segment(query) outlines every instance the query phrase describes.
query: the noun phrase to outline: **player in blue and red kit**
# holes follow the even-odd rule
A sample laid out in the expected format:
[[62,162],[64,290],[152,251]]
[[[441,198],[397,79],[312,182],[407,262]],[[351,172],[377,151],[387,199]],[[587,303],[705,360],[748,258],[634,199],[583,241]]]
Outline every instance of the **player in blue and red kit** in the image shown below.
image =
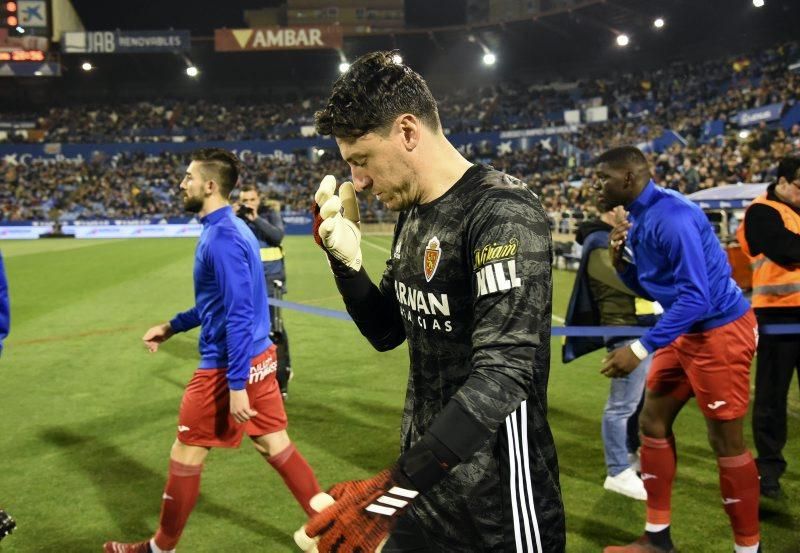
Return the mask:
[[152,352],[173,335],[201,326],[199,345],[201,361],[184,394],[180,409],[177,438],[171,450],[169,474],[163,497],[159,528],[152,540],[132,544],[109,542],[103,548],[108,553],[155,553],[174,550],[199,494],[200,478],[204,460],[211,447],[238,447],[245,432],[253,441],[256,449],[282,477],[301,507],[309,514],[314,513],[308,503],[320,488],[309,465],[290,441],[286,431],[287,421],[275,373],[277,366],[275,347],[269,339],[270,323],[265,285],[257,242],[247,226],[233,213],[227,199],[238,178],[238,162],[231,153],[220,149],[204,149],[194,153],[181,185],[186,210],[200,215],[203,228],[196,250],[194,270],[195,306],[163,324],[150,328],[143,337],[146,347]]
[[0,252],[0,355],[2,355],[3,349],[3,342],[9,333],[10,325],[10,306],[8,288],[2,255]]
[[[749,404],[749,373],[757,342],[757,325],[752,309],[731,277],[731,268],[708,220],[700,208],[677,193],[659,187],[652,181],[646,157],[634,146],[608,150],[597,159],[597,187],[604,210],[622,205],[629,213],[628,219],[619,223],[609,236],[613,262],[624,283],[642,297],[657,301],[666,309],[663,317],[640,340],[611,352],[605,359],[603,373],[610,377],[622,377],[635,369],[643,358],[654,352],[640,424],[642,434],[641,471],[647,494],[647,516],[645,534],[635,543],[620,547],[606,547],[605,553],[657,553],[674,550],[670,535],[671,493],[677,458],[672,426],[677,415],[693,395],[706,420],[710,444],[716,456],[723,503],[733,530],[736,553],[756,553],[760,542],[758,509],[759,491],[758,472],[752,456],[744,443],[743,422]],[[626,250],[633,258],[625,259]]]
[[[0,355],[2,355],[4,339],[8,336],[10,327],[10,310],[8,289],[2,255],[0,252]],[[14,519],[0,508],[0,541],[16,527]]]

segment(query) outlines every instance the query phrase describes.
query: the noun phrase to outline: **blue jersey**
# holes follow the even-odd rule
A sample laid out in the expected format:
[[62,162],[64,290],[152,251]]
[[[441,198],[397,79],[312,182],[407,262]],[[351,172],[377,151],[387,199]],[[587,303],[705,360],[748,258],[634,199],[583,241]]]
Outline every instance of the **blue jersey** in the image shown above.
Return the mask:
[[228,367],[227,375],[230,389],[239,390],[244,389],[248,379],[251,359],[271,346],[267,297],[258,244],[247,226],[235,216],[229,205],[211,213],[201,219],[203,229],[196,249],[194,268],[195,307],[175,316],[170,322],[172,329],[178,333],[201,325],[199,345],[201,369]]
[[657,324],[641,338],[641,342],[649,352],[668,345],[681,335],[688,332],[698,332],[722,326],[742,316],[749,308],[749,304],[731,277],[731,269],[726,256],[705,214],[700,208],[677,192],[660,188],[651,180],[628,209],[632,226],[628,233],[627,243],[632,252],[634,262],[620,276],[626,285],[643,297],[657,301],[665,308],[665,313]]
[[3,342],[9,333],[10,325],[10,309],[8,289],[2,255],[0,252],[0,352],[2,354]]

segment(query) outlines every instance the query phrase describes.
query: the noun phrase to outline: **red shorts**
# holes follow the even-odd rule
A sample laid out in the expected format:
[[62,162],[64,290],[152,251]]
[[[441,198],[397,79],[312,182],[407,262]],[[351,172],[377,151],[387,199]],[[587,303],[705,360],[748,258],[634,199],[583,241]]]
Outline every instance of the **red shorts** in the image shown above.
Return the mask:
[[684,334],[669,345],[655,352],[647,381],[647,389],[661,395],[668,395],[685,400],[694,395],[701,410],[707,418],[718,420],[731,420],[744,416],[748,410],[750,385],[750,369],[758,338],[757,324],[754,313],[750,310],[741,317],[720,327],[701,332]]
[[276,375],[277,362],[276,347],[272,346],[251,361],[250,375],[246,388],[251,408],[259,413],[244,424],[236,423],[229,411],[229,391],[226,368],[196,370],[185,390],[180,409],[177,437],[183,444],[208,447],[238,447],[245,432],[250,436],[259,436],[283,430],[287,427],[287,419]]

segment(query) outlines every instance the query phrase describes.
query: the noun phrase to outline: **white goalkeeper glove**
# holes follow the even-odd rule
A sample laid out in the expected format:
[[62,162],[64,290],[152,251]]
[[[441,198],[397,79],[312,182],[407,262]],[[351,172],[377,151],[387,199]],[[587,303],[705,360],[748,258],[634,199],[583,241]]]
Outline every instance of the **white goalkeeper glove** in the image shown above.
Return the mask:
[[314,228],[316,241],[328,254],[333,260],[355,271],[360,271],[362,264],[360,221],[358,203],[352,182],[345,182],[339,188],[339,196],[335,195],[336,187],[336,180],[334,176],[328,175],[323,178],[315,195],[315,201],[317,205]]

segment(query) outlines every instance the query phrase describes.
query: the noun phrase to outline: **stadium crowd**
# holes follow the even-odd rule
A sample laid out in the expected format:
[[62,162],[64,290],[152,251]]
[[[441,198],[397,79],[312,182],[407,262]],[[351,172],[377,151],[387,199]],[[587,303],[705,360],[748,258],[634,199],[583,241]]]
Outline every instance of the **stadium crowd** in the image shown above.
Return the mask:
[[[439,92],[440,116],[448,132],[477,132],[563,125],[563,112],[598,105],[608,106],[610,119],[623,126],[628,122],[636,123],[635,133],[644,140],[657,134],[661,127],[674,129],[685,137],[700,138],[704,121],[721,119],[728,122],[737,111],[775,102],[795,103],[800,91],[800,78],[786,68],[800,57],[800,43],[792,42],[746,55],[693,64],[679,63],[653,71],[618,74],[605,79],[582,80],[569,83],[524,83],[516,79],[496,85]],[[188,141],[282,139],[301,137],[301,126],[313,125],[313,112],[325,101],[322,95],[300,98],[287,97],[279,101],[263,102],[234,98],[224,103],[203,100],[151,99],[142,102],[53,107],[39,113],[0,112],[0,121],[33,121],[41,132],[30,135],[9,133],[5,141],[79,143],[172,141],[175,137]],[[583,148],[601,149],[604,129],[588,134]]]
[[[525,87],[517,83],[445,95],[439,105],[445,127],[454,132],[540,127],[559,124],[564,111],[593,104],[609,106],[609,120],[585,125],[576,133],[562,133],[556,146],[543,142],[531,149],[498,153],[496,149],[477,146],[468,156],[519,177],[540,194],[553,220],[580,219],[595,211],[587,195],[591,169],[584,163],[611,146],[648,142],[670,128],[682,137],[662,152],[649,154],[659,184],[686,193],[727,183],[768,181],[774,176],[779,158],[800,149],[800,125],[787,130],[761,124],[744,133],[731,121],[736,112],[781,101],[788,110],[800,97],[800,75],[787,69],[790,62],[800,57],[800,46],[795,41],[760,53],[693,65],[679,64],[645,74],[621,75],[609,80],[582,82],[572,89],[533,85]],[[131,154],[98,157],[84,162],[35,160],[25,164],[0,159],[0,220],[19,220],[171,217],[183,215],[176,182],[187,161],[183,155],[164,153],[154,156]],[[312,125],[313,112],[323,101],[321,96],[283,103],[218,105],[208,102],[154,101],[108,107],[52,108],[45,114],[0,114],[0,120],[36,119],[46,142],[115,142],[139,140],[172,140],[177,134],[188,140],[231,140],[288,138],[299,135],[301,125]],[[306,210],[317,183],[324,174],[348,175],[347,166],[334,155],[316,156],[245,156],[243,182],[256,184],[268,196],[282,202],[284,210]],[[381,222],[393,217],[370,197],[362,206],[365,220]],[[711,121],[723,121],[723,135],[704,136],[704,126]]]

